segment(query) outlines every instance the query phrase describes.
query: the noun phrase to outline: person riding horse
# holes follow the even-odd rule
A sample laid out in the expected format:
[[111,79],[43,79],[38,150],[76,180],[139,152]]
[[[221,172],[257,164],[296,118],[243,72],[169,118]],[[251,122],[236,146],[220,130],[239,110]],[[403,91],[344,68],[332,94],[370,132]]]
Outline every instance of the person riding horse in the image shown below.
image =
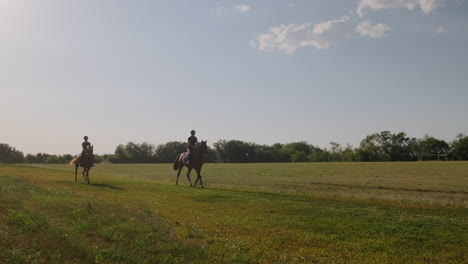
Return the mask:
[[[181,171],[184,167],[188,167],[187,174],[187,178],[191,186],[196,186],[198,181],[203,189],[202,175],[201,177],[201,170],[204,163],[204,157],[208,152],[207,141],[202,141],[198,144],[195,136],[194,138],[194,131],[193,132],[191,141],[196,143],[190,145],[191,151],[191,156],[190,164],[187,163],[187,156],[188,158],[187,152],[182,153],[177,156],[175,160],[173,166],[173,170],[178,171],[177,174],[176,184],[177,186]],[[195,170],[197,174],[197,178],[193,185],[190,176],[191,170]]]
[[[81,164],[84,154],[85,156],[88,150],[91,146],[91,144],[92,143],[88,142],[88,137],[86,136],[84,136],[84,142],[82,144],[82,151],[80,155],[79,161]],[[94,157],[90,157],[91,159],[91,166],[93,166]]]
[[193,130],[191,131],[191,135],[188,139],[188,148],[187,146],[188,157],[187,164],[189,164],[192,157],[192,155],[193,151],[198,143],[197,137],[195,137],[195,130]]

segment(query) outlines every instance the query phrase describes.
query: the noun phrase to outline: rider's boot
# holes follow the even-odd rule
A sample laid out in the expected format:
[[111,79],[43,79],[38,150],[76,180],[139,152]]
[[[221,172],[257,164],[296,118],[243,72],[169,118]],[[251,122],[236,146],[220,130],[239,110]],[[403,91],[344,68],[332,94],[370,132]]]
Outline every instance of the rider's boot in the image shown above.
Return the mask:
[[187,163],[187,165],[189,165],[191,161],[192,155],[192,153],[189,153]]

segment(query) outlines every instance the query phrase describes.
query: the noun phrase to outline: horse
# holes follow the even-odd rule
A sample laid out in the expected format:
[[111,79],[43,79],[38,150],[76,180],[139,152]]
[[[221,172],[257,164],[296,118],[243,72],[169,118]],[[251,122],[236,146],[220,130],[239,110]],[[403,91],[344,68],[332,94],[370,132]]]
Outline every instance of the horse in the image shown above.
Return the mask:
[[82,155],[81,160],[82,161],[78,161],[79,157],[75,157],[69,164],[71,166],[75,165],[75,182],[77,182],[77,175],[78,169],[80,166],[84,168],[82,173],[84,180],[85,183],[90,184],[89,176],[89,172],[92,167],[94,155],[93,154],[93,146],[88,145],[87,148]]
[[[202,177],[200,173],[203,165],[204,164],[203,159],[204,156],[207,152],[207,141],[203,141],[199,144],[197,144],[193,150],[192,156],[188,165],[186,158],[188,155],[187,151],[178,155],[173,165],[173,168],[175,171],[178,170],[176,182],[176,185],[178,185],[179,176],[184,166],[188,168],[187,174],[187,178],[190,184],[190,187],[196,187],[197,182],[200,181],[201,188],[205,188],[202,181]],[[193,186],[190,177],[191,169],[195,169],[197,173],[197,178]]]

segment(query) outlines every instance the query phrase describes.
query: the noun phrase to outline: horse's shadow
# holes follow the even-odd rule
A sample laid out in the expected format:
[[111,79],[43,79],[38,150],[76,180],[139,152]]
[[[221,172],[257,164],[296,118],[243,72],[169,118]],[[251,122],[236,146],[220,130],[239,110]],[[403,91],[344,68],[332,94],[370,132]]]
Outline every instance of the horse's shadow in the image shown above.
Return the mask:
[[107,188],[117,190],[125,190],[125,189],[118,187],[106,184],[92,184],[94,183],[90,184],[89,185],[97,187]]

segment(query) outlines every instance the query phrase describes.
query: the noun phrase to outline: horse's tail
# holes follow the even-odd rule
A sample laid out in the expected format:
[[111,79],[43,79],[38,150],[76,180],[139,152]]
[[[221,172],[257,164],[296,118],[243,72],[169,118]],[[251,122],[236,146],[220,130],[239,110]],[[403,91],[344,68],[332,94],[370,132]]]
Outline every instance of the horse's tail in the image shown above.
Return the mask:
[[72,159],[69,163],[70,166],[74,166],[78,159],[78,157],[76,157]]
[[182,154],[179,154],[174,162],[173,166],[173,170],[178,170],[179,166],[179,159]]

